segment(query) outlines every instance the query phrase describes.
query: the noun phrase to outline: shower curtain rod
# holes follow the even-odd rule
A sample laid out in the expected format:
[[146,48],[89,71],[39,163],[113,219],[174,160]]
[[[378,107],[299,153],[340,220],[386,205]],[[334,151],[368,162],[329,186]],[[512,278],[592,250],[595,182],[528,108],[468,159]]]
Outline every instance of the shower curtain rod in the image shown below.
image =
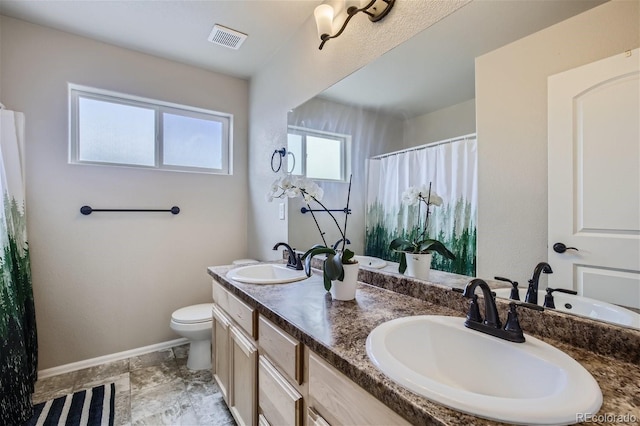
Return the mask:
[[465,140],[469,140],[474,139],[478,136],[474,133],[470,134],[445,140],[430,143],[415,147],[405,149],[372,157],[371,156],[370,160],[378,160],[386,158],[391,156],[396,155],[402,154],[407,152],[423,150],[423,149],[432,148],[437,146],[460,141]]

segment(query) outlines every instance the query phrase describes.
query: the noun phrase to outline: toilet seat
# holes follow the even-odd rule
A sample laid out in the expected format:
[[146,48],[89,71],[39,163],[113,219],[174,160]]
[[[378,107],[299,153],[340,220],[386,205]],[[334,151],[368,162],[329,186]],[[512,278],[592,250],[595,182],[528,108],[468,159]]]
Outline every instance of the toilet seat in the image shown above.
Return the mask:
[[194,324],[210,322],[212,321],[212,311],[213,303],[207,303],[205,304],[201,304],[189,306],[176,310],[172,315],[172,321],[176,323],[185,324]]

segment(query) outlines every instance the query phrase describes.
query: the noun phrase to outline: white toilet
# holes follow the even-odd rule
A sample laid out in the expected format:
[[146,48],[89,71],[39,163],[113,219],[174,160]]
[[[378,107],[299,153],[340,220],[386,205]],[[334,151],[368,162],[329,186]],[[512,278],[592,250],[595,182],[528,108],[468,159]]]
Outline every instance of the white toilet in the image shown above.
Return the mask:
[[192,370],[211,369],[211,346],[212,324],[212,309],[213,303],[200,304],[184,307],[173,312],[170,324],[170,328],[178,334],[189,339],[190,344],[187,367]]

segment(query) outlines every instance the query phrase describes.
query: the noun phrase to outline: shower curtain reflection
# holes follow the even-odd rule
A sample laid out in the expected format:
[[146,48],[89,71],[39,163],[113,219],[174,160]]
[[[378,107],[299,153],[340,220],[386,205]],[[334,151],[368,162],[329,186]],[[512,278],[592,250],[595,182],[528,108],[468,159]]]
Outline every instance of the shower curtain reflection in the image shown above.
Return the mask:
[[428,231],[429,237],[440,241],[457,256],[455,260],[449,260],[437,255],[433,256],[432,269],[474,276],[476,272],[477,177],[477,143],[475,134],[453,139],[368,159],[367,204],[365,254],[397,262],[400,255],[389,250],[389,242],[398,237],[406,238],[418,223],[417,207],[402,205],[401,195],[407,188],[432,183],[433,190],[443,198],[443,206],[432,210]]

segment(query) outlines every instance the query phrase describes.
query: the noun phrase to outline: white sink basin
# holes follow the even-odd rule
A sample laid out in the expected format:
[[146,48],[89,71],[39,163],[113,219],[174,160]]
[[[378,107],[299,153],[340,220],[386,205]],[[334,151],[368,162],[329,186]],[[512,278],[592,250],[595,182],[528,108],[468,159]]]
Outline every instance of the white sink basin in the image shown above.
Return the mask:
[[289,283],[302,280],[307,278],[304,270],[298,271],[279,264],[257,264],[253,265],[245,266],[230,270],[227,274],[227,278],[246,283],[257,284],[274,284]]
[[385,260],[375,257],[369,256],[355,255],[354,258],[359,262],[360,266],[363,266],[378,269],[384,268],[388,264]]
[[[632,311],[616,305],[601,301],[577,295],[573,295],[557,292],[553,293],[555,308],[556,310],[612,323],[636,328],[640,328],[640,315]],[[496,297],[509,298],[510,292],[509,288],[503,289],[495,289]],[[542,307],[546,292],[544,289],[538,292],[538,304]],[[526,293],[526,287],[520,290],[520,297],[523,301]]]
[[464,318],[439,316],[412,316],[389,321],[378,326],[369,334],[366,344],[367,354],[375,366],[396,383],[420,395],[453,409],[488,419],[516,424],[541,425],[574,424],[578,413],[597,413],[602,403],[602,394],[596,381],[580,364],[563,352],[527,334],[525,343],[513,343],[464,327]]

